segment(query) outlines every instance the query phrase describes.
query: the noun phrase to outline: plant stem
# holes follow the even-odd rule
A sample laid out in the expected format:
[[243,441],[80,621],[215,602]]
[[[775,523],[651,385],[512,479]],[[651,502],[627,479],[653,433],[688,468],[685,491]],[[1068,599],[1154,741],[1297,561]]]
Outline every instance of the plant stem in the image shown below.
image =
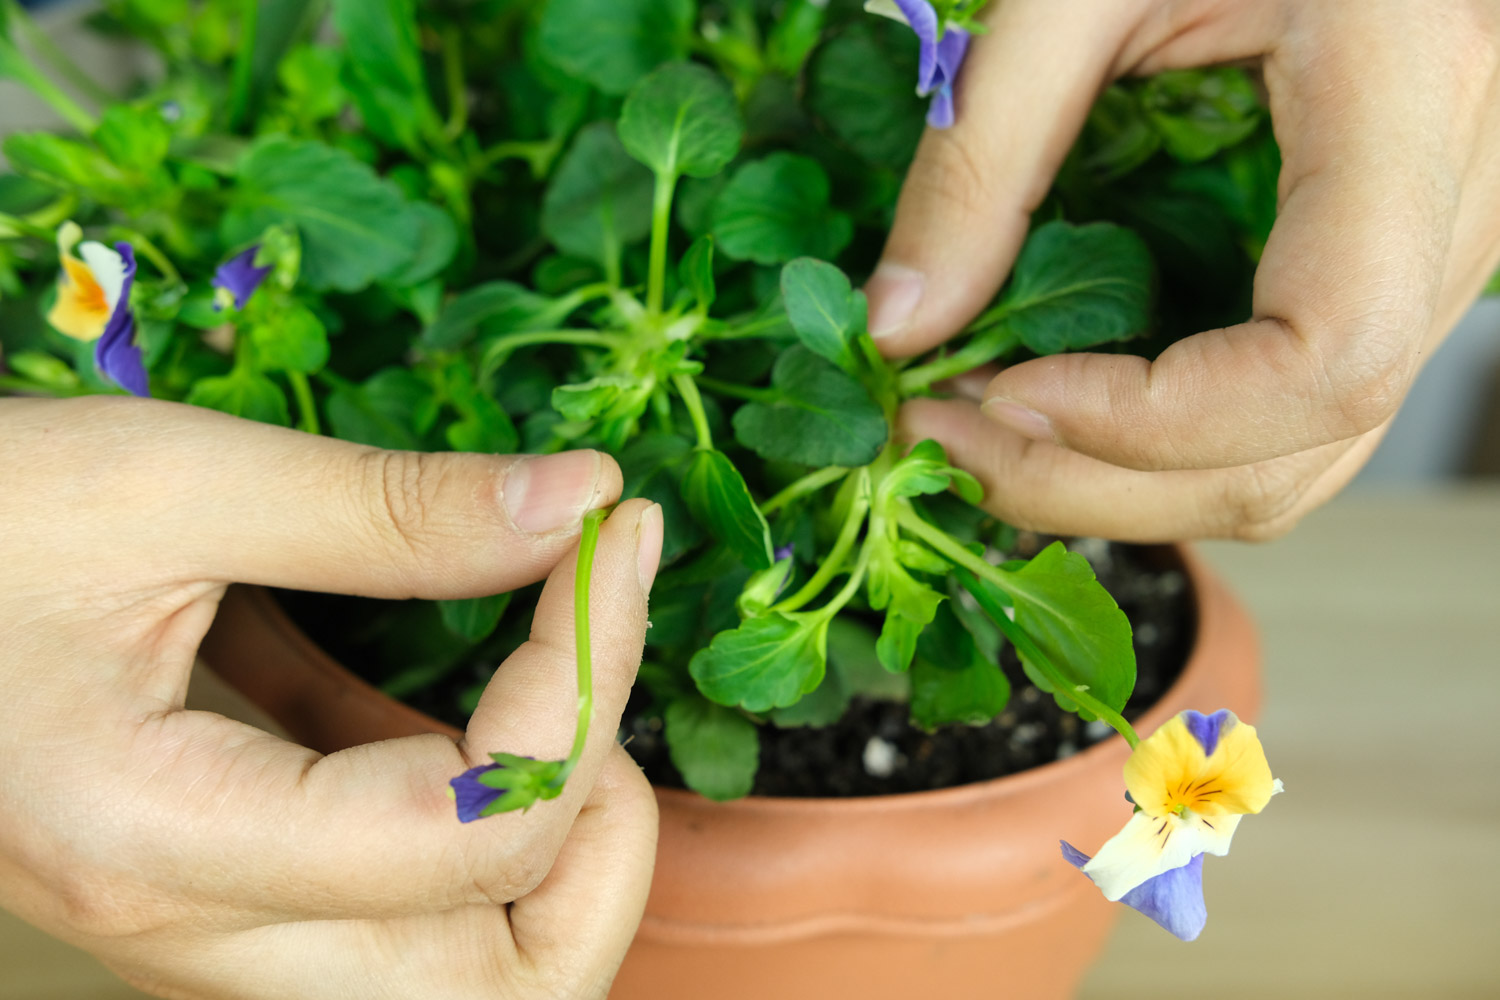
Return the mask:
[[830,466],[815,471],[795,481],[760,505],[761,514],[767,516],[800,498],[815,492],[841,479],[851,471],[846,467]]
[[443,62],[446,87],[450,104],[449,117],[444,131],[449,142],[456,140],[466,131],[468,120],[468,103],[464,75],[462,47],[463,37],[456,28],[450,26],[443,34]]
[[772,402],[782,397],[782,393],[774,388],[768,387],[754,387],[735,384],[704,376],[699,376],[695,379],[701,387],[722,395],[753,402]]
[[60,49],[15,0],[3,0],[10,23],[15,25],[26,44],[36,51],[49,65],[92,101],[99,104],[106,104],[114,100],[113,96],[89,76],[68,56]]
[[240,36],[233,71],[230,105],[230,130],[237,132],[242,128],[249,114],[253,74],[253,65],[259,16],[259,0],[243,0],[240,4]]
[[898,386],[903,398],[928,389],[934,383],[965,373],[990,362],[1019,346],[1019,338],[1008,328],[1003,328],[988,336],[977,336],[952,354],[928,363],[908,369],[899,376]]
[[712,450],[713,441],[702,399],[693,377],[680,373],[672,375],[672,380],[690,415],[697,439],[697,447],[701,450]]
[[91,135],[97,128],[97,120],[42,73],[8,40],[0,38],[0,77],[9,76],[30,89],[44,100],[77,131],[85,135]]
[[660,315],[664,303],[667,253],[668,248],[671,210],[676,179],[676,174],[659,173],[656,178],[653,206],[652,228],[649,255],[647,306],[649,314],[653,316]]
[[560,787],[575,768],[581,758],[593,716],[590,629],[589,621],[591,573],[601,525],[610,512],[605,509],[589,511],[583,518],[574,585],[576,660],[577,666],[578,706],[577,726],[574,743],[562,769],[554,780],[554,785]]
[[589,330],[563,329],[547,331],[531,331],[504,335],[498,338],[487,347],[480,363],[481,380],[487,380],[502,365],[509,354],[523,347],[542,344],[569,344],[595,346],[616,349],[626,345],[626,340],[622,335]]
[[316,435],[321,434],[320,423],[315,402],[307,375],[301,372],[287,372],[287,378],[292,387],[297,403],[299,428],[308,433]]
[[[969,587],[966,583],[966,588],[1020,654],[1062,694],[1116,729],[1133,750],[1140,740],[1124,717],[1088,693],[1086,686],[1078,685],[1067,679],[1024,630],[1013,621],[1004,609],[979,587]],[[905,503],[898,517],[900,527],[917,536],[956,565],[960,582],[965,583],[965,577],[983,579],[1004,591],[1009,589],[1002,571],[960,545],[945,532],[921,518],[909,504]]]
[[867,469],[861,469],[858,474],[860,478],[850,510],[833,546],[812,577],[793,594],[772,606],[769,610],[773,612],[795,611],[814,599],[843,569],[843,565],[855,543],[869,511],[869,474]]

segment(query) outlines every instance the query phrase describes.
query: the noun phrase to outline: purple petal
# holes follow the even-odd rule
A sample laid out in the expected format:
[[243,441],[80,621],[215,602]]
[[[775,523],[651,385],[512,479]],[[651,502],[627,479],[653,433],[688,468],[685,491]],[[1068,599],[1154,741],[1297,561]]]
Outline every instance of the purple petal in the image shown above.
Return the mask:
[[241,309],[263,282],[272,269],[272,266],[256,267],[254,261],[260,247],[256,245],[234,256],[218,268],[212,281],[212,287],[225,289],[232,295],[236,308]]
[[[1202,854],[1197,854],[1185,865],[1153,877],[1125,894],[1120,901],[1148,917],[1182,941],[1192,941],[1198,937],[1206,923],[1207,912],[1202,889]],[[1065,841],[1061,841],[1062,854],[1069,863],[1080,869],[1091,859]]]
[[489,788],[478,781],[480,775],[501,768],[500,764],[489,764],[472,768],[449,782],[454,792],[458,817],[461,822],[468,823],[480,818],[483,811],[504,793],[503,789]]
[[952,127],[955,121],[955,113],[952,88],[948,86],[944,86],[933,96],[929,106],[926,122],[929,127],[937,129],[946,129]]
[[1211,756],[1216,749],[1224,723],[1229,720],[1231,713],[1226,709],[1222,709],[1207,717],[1193,710],[1187,710],[1182,713],[1183,720],[1189,731],[1203,748],[1205,756]]
[[794,544],[790,543],[789,544],[775,548],[773,552],[774,561],[778,561],[792,557],[794,552]]
[[109,379],[136,396],[149,396],[149,384],[140,349],[135,343],[135,319],[129,304],[137,267],[133,246],[121,241],[114,246],[124,260],[124,280],[119,298],[104,331],[95,346],[95,365]]
[[936,58],[936,75],[931,84],[935,89],[953,85],[956,79],[967,53],[970,37],[968,31],[956,26],[948,26],[937,45]]
[[893,0],[920,41],[918,93],[924,96],[932,90],[938,66],[938,46],[939,24],[936,11],[928,0]]

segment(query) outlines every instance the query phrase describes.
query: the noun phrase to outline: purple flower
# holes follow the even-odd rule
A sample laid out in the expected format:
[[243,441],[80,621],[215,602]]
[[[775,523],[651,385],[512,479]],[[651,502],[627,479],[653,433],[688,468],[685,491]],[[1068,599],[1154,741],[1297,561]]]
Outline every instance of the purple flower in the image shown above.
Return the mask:
[[1192,710],[1187,710],[1182,713],[1184,723],[1190,733],[1202,747],[1205,757],[1212,757],[1217,747],[1221,731],[1234,716],[1228,709],[1222,709],[1207,716]]
[[490,787],[480,782],[480,776],[489,772],[501,769],[502,765],[493,763],[472,768],[450,781],[457,807],[459,821],[466,823],[479,819],[484,815],[484,811],[500,797],[507,790]]
[[941,25],[934,7],[928,0],[867,0],[866,10],[901,21],[913,29],[920,42],[917,92],[921,96],[933,95],[926,121],[932,128],[943,129],[951,127],[955,120],[953,85],[967,53],[970,37],[966,30],[955,25]]
[[[236,309],[241,309],[263,282],[273,267],[257,267],[254,262],[261,247],[257,244],[229,259],[218,268],[212,281],[212,287],[228,292]],[[215,310],[223,310],[223,301],[215,301]]]
[[135,342],[136,324],[129,300],[137,270],[137,265],[132,245],[120,241],[115,247],[123,262],[123,284],[117,301],[104,331],[96,343],[95,362],[99,370],[112,381],[136,396],[149,396],[149,385],[141,350]]
[[773,560],[778,561],[790,558],[794,555],[794,543],[789,543],[786,545],[778,547],[773,550]]
[[[1202,887],[1203,854],[1195,854],[1188,863],[1150,878],[1125,894],[1120,901],[1140,912],[1183,941],[1192,941],[1198,937],[1206,923],[1206,909]],[[1069,863],[1081,870],[1091,858],[1065,841],[1061,841],[1062,854]]]

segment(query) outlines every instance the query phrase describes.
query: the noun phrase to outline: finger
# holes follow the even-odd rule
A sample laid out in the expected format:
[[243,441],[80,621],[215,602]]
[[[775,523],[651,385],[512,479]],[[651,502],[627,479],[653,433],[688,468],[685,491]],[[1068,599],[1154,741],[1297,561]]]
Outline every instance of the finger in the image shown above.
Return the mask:
[[1469,88],[1421,34],[1433,32],[1387,10],[1340,20],[1336,30],[1322,24],[1309,4],[1265,66],[1273,116],[1284,154],[1281,209],[1256,277],[1253,320],[1179,341],[1153,362],[1125,356],[1083,355],[1039,359],[1006,369],[987,390],[986,412],[1016,432],[1119,465],[1140,469],[1183,469],[1243,466],[1361,436],[1388,421],[1408,390],[1430,336],[1453,233],[1462,169],[1474,142],[1478,88]]
[[93,567],[107,539],[119,587],[172,580],[232,581],[390,598],[460,598],[504,592],[542,578],[572,544],[584,512],[617,499],[622,481],[614,461],[592,450],[533,457],[386,451],[235,418],[200,408],[150,401],[95,398],[27,406],[7,428],[10,445],[54,456],[46,474],[27,476],[28,488],[47,497],[68,533],[30,542],[54,552],[50,565],[69,558]]
[[[357,747],[324,757],[204,712],[167,712],[137,724],[107,779],[76,782],[87,798],[62,798],[56,828],[92,830],[75,845],[73,869],[102,874],[105,886],[89,893],[130,900],[130,929],[172,919],[186,900],[204,922],[217,918],[233,926],[280,921],[409,915],[477,903],[507,902],[533,889],[546,874],[612,748],[645,640],[646,599],[661,545],[660,507],[638,499],[622,505],[601,528],[592,574],[590,626],[595,710],[583,756],[560,799],[463,825],[448,794],[450,781],[497,750],[549,760],[565,757],[573,740],[578,692],[572,615],[574,558],[565,559],[549,578],[536,612],[531,639],[499,669],[471,722],[465,750],[441,735],[420,736]],[[77,762],[57,761],[51,781],[67,783]]]
[[645,908],[654,869],[657,839],[657,803],[649,782],[623,748],[615,745],[591,796],[570,833],[555,866],[536,891],[516,901],[511,908],[512,932],[522,961],[532,970],[532,981],[541,983],[540,996],[604,997],[632,941]]
[[952,462],[976,475],[985,491],[984,508],[1011,525],[1036,531],[1138,542],[1167,542],[1211,538],[1266,540],[1285,534],[1307,513],[1335,495],[1368,460],[1385,431],[1384,427],[1361,438],[1250,466],[1230,469],[1147,472],[1114,466],[1056,446],[1019,436],[987,420],[971,402],[919,400],[906,404],[901,413],[901,432],[907,440],[935,439],[945,447]]
[[1135,17],[1137,4],[1098,0],[1063,5],[1049,0],[1009,0],[989,6],[988,32],[974,39],[958,82],[958,118],[952,129],[926,131],[904,184],[881,262],[865,289],[870,301],[870,328],[883,353],[903,357],[925,350],[958,331],[990,301],[1013,262],[1028,225],[1110,71],[1115,54]]

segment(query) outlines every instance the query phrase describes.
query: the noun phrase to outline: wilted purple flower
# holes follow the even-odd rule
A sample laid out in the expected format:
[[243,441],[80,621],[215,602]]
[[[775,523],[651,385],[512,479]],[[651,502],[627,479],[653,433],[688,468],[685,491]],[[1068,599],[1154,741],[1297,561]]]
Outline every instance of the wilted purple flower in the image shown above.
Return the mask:
[[[1206,923],[1206,908],[1202,887],[1203,854],[1196,854],[1187,864],[1152,877],[1122,896],[1120,901],[1140,912],[1183,941],[1192,941],[1198,937]],[[1065,841],[1061,841],[1062,854],[1068,862],[1081,870],[1092,859]]]
[[149,384],[141,350],[135,342],[136,323],[129,302],[137,267],[133,246],[121,241],[114,246],[123,261],[123,286],[108,323],[95,348],[95,362],[100,371],[122,388],[137,396],[149,396]]
[[917,89],[919,96],[932,96],[926,123],[933,128],[944,129],[951,127],[955,119],[953,85],[967,53],[970,37],[966,30],[955,25],[941,25],[934,7],[928,0],[867,0],[865,7],[867,11],[889,17],[907,24],[918,37],[920,45]]
[[[236,309],[241,309],[263,282],[273,267],[257,267],[254,262],[261,247],[257,244],[229,259],[218,268],[212,281],[212,287],[228,292]],[[215,310],[223,310],[223,301],[215,300]]]
[[479,819],[487,808],[502,795],[506,793],[505,789],[492,788],[479,782],[479,777],[483,774],[500,769],[502,765],[493,763],[472,768],[450,781],[457,807],[457,814],[460,821],[466,823]]

